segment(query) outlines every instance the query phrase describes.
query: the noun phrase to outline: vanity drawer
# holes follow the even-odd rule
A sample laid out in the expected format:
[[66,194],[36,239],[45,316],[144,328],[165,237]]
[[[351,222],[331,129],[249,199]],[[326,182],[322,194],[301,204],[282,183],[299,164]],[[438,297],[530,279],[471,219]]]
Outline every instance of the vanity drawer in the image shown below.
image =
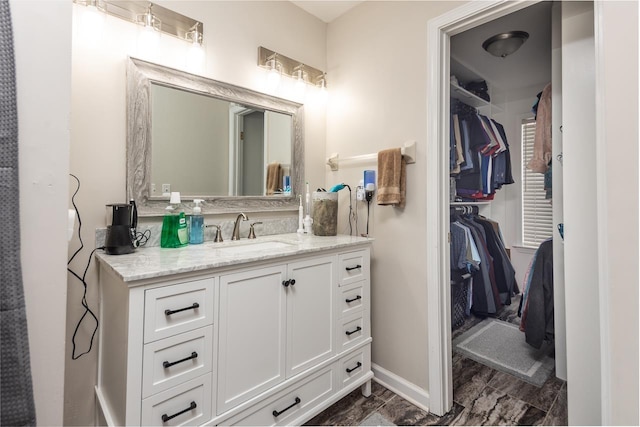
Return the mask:
[[339,351],[344,351],[349,349],[368,338],[369,336],[368,311],[362,311],[364,312],[357,313],[344,319],[340,323],[340,329],[338,333],[338,336],[341,341],[341,345],[337,346]]
[[144,333],[144,342],[147,343],[208,325],[213,324],[213,313],[214,299],[213,295],[214,285],[214,278],[205,279],[147,290],[145,294]]
[[211,419],[212,410],[211,405],[211,373],[210,373],[145,399],[142,402],[141,425],[175,426],[180,425],[200,425]]
[[345,286],[369,278],[369,250],[359,250],[361,251],[356,251],[339,255],[339,286]]
[[357,379],[361,377],[371,370],[370,349],[370,344],[367,345],[349,354],[341,359],[340,363],[341,369],[340,368],[341,378],[341,387],[346,387]]
[[143,367],[143,398],[145,398],[211,371],[212,367],[212,348],[213,326],[209,326],[151,343],[144,346]]
[[365,295],[365,289],[364,285],[367,281],[361,281],[351,285],[341,287],[340,303],[341,311],[340,316],[344,318],[356,313],[361,312],[368,303],[368,295]]
[[334,392],[334,372],[331,365],[308,377],[305,380],[283,391],[272,398],[257,404],[244,411],[227,421],[221,424],[225,425],[266,426],[279,425],[287,425],[298,416],[321,403]]

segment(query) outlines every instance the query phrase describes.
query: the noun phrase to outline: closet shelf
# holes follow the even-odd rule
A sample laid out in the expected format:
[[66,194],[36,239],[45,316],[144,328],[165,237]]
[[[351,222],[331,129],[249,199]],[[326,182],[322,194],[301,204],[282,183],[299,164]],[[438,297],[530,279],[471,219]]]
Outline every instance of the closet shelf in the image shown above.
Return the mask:
[[491,204],[491,201],[481,201],[477,202],[450,202],[450,206],[464,206],[483,205],[487,205]]
[[453,82],[450,82],[450,96],[470,106],[477,108],[486,107],[490,107],[492,111],[498,112],[502,110],[500,108],[481,98],[458,85]]

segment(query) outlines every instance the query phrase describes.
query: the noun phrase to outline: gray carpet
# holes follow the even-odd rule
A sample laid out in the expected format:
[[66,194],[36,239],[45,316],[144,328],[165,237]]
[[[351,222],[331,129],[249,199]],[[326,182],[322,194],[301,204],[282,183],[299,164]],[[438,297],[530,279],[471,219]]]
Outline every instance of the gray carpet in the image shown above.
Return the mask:
[[397,425],[387,419],[378,412],[373,412],[360,423],[360,426],[395,426]]
[[554,349],[546,344],[538,350],[525,343],[525,334],[519,330],[517,325],[494,319],[487,318],[452,341],[454,350],[469,358],[498,370],[512,375],[534,385],[541,387],[554,369],[555,363],[554,359],[548,356]]

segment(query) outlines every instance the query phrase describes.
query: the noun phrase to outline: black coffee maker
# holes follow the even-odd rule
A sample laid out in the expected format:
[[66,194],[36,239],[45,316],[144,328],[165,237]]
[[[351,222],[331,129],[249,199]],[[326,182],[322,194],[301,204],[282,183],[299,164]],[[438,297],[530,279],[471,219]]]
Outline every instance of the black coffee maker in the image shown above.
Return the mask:
[[131,200],[129,204],[110,204],[106,205],[107,211],[107,229],[105,243],[105,250],[107,254],[116,255],[132,253],[137,246],[136,240],[137,216],[137,208],[134,200]]

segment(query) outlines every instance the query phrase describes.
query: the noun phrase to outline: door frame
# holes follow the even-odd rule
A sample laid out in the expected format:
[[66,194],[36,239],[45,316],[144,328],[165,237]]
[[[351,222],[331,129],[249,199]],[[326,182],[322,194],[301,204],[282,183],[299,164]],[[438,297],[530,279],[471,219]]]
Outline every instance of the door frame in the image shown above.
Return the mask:
[[428,346],[429,400],[430,412],[441,416],[448,412],[453,404],[450,297],[449,244],[449,189],[448,172],[448,145],[444,142],[449,140],[449,75],[450,37],[454,35],[530,6],[540,1],[521,1],[496,0],[485,2],[470,2],[429,21],[427,30],[428,50],[427,124],[427,157],[426,161],[427,175],[426,183],[427,203],[426,213],[427,261],[429,272],[427,276]]

